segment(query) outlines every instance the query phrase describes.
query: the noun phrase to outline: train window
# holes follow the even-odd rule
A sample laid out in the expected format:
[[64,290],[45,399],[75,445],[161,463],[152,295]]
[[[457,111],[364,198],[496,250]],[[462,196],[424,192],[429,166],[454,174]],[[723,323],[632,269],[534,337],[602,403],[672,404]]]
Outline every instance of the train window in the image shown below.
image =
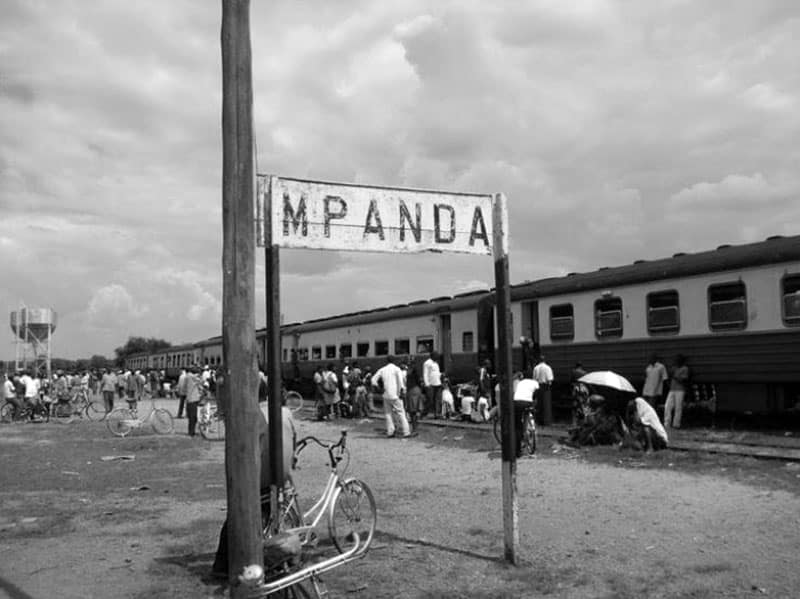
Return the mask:
[[352,358],[352,344],[341,344],[339,348],[339,352],[340,358]]
[[321,346],[312,346],[311,351],[311,359],[314,360],[321,360],[322,358],[322,351]]
[[284,362],[288,361],[288,350],[287,348],[283,348],[282,353]]
[[327,345],[325,349],[325,355],[326,359],[332,359],[336,358],[336,346],[334,345]]
[[434,348],[434,341],[432,336],[427,335],[425,336],[420,336],[416,337],[416,354],[428,354],[432,352]]
[[406,355],[410,354],[410,340],[407,338],[400,338],[394,340],[394,351],[395,355]]
[[746,291],[744,283],[740,282],[729,283],[709,286],[708,291],[708,302],[709,324],[711,330],[719,330],[742,329],[746,327],[747,321],[747,312]]
[[677,291],[671,290],[669,291],[655,292],[647,295],[647,326],[649,334],[670,333],[678,332],[680,323],[679,312],[679,297]]
[[783,313],[784,324],[788,326],[800,326],[800,274],[785,275],[782,281]]
[[606,338],[621,337],[623,332],[622,313],[622,302],[621,298],[615,297],[609,297],[595,301],[595,324],[596,336]]
[[375,356],[384,356],[389,354],[389,341],[375,341]]
[[369,351],[370,343],[368,342],[358,342],[356,346],[357,357],[366,357],[369,355]]
[[474,351],[474,333],[471,331],[467,331],[462,334],[462,351],[466,353]]
[[550,338],[554,340],[574,339],[574,310],[572,304],[555,305],[550,307]]
[[299,348],[297,351],[299,360],[303,360],[304,361],[308,360],[309,355],[308,350],[308,348]]

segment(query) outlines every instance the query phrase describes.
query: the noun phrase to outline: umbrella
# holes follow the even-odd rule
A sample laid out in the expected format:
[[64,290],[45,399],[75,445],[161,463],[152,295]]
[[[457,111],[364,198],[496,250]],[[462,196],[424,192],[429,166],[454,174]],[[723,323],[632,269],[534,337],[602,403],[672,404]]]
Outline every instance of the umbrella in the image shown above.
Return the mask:
[[612,371],[595,371],[587,374],[579,378],[578,381],[589,385],[594,385],[606,387],[620,391],[627,392],[636,393],[636,390],[626,378]]

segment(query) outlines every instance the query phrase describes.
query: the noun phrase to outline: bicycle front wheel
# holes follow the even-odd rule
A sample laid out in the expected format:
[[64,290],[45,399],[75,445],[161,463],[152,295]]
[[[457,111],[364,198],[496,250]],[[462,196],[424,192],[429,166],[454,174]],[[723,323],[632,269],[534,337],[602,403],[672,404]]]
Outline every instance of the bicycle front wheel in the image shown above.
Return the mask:
[[6,424],[8,423],[12,423],[14,419],[14,413],[15,407],[10,403],[5,403],[0,410],[0,423]]
[[301,394],[295,391],[288,391],[285,395],[285,404],[292,412],[296,412],[303,407],[303,398]]
[[168,410],[161,408],[157,408],[152,412],[151,421],[153,427],[156,433],[161,434],[168,434],[174,431],[173,417]]
[[535,453],[536,449],[536,433],[535,422],[531,414],[526,414],[523,429],[523,436],[521,446],[521,453],[531,455]]
[[126,408],[118,408],[111,411],[106,417],[106,423],[109,431],[116,436],[121,437],[125,437],[133,429],[132,422],[137,419],[132,412],[132,411]]
[[335,496],[329,514],[329,533],[332,541],[338,550],[344,553],[355,540],[354,533],[357,534],[364,551],[369,547],[375,532],[377,520],[377,510],[373,494],[365,482],[356,479],[352,479],[342,482]]
[[102,401],[88,401],[90,402],[86,405],[85,412],[90,421],[99,421],[103,420],[106,416],[105,406]]

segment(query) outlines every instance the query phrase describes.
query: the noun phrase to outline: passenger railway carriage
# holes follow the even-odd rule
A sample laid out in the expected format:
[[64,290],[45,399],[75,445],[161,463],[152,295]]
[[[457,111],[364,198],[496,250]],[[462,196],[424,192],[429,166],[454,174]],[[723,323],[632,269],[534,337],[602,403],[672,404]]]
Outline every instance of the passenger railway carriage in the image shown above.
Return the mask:
[[[668,367],[677,353],[686,355],[701,399],[714,399],[717,411],[771,413],[800,409],[800,237],[771,237],[767,241],[648,261],[515,285],[511,289],[514,368],[522,367],[524,338],[531,341],[535,352],[543,353],[555,372],[558,397],[567,394],[571,368],[579,361],[589,370],[611,369],[622,373],[640,389],[649,354],[657,352]],[[433,348],[441,353],[443,368],[455,382],[473,378],[480,358],[492,358],[496,343],[493,292],[484,290],[284,325],[281,330],[284,379],[308,392],[313,369],[329,362],[358,361],[360,366],[378,367],[388,354],[407,356],[427,354]],[[221,365],[221,337],[131,358],[131,366],[173,369],[193,363]],[[260,359],[263,355],[264,330],[258,331]]]

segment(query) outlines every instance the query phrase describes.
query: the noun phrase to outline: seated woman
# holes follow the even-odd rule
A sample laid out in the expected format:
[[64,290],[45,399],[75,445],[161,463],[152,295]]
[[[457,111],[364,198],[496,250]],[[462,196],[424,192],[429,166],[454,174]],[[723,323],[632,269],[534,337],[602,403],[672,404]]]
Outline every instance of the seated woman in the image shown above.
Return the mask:
[[665,449],[668,445],[668,435],[653,407],[641,397],[637,397],[628,404],[628,420],[630,424],[631,434],[636,442],[642,445],[647,453],[654,450]]

